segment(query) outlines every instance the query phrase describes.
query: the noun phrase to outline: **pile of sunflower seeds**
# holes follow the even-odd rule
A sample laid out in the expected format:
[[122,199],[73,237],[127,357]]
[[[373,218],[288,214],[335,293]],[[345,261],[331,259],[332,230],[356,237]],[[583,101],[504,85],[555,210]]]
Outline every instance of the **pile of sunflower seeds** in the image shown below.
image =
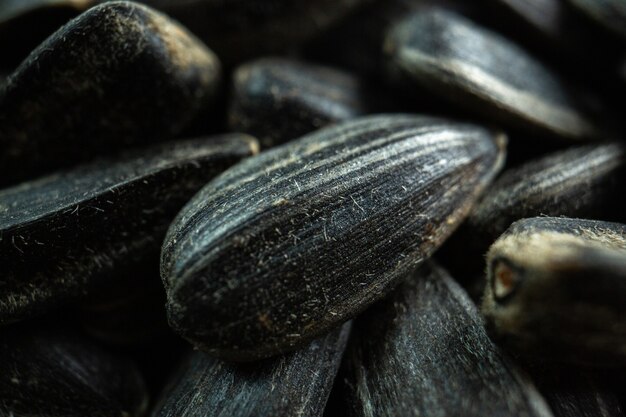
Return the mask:
[[583,417],[626,416],[626,127],[623,120],[626,91],[626,2],[622,0],[230,0],[147,0],[140,2],[93,0],[0,0],[0,416],[10,417],[470,416]]

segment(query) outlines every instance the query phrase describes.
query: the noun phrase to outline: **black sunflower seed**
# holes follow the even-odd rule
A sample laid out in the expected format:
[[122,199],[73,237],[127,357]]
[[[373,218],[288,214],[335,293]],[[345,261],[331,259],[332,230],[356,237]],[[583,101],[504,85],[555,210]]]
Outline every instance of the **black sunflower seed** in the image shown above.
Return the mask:
[[281,58],[265,58],[240,66],[234,74],[232,101],[229,113],[229,125],[231,130],[248,133],[258,138],[263,147],[269,147],[283,143],[334,122],[350,119],[360,115],[391,107],[390,100],[360,79],[349,73],[327,67]]
[[619,142],[576,147],[561,151],[527,163],[519,167],[508,170],[492,185],[472,211],[468,219],[468,233],[463,237],[479,242],[480,252],[485,253],[489,245],[515,221],[523,218],[543,215],[609,219],[626,218],[623,213],[624,204],[619,193],[626,178],[626,145]]
[[269,356],[298,347],[344,322],[381,297],[403,277],[431,255],[463,219],[478,196],[501,167],[505,138],[479,126],[414,115],[380,115],[361,118],[319,131],[250,159],[228,171],[203,189],[181,212],[169,230],[162,252],[161,272],[168,295],[168,316],[172,327],[202,350],[233,360],[246,360]]
[[176,417],[184,415],[188,417],[235,416],[241,417],[264,416],[290,416],[313,417],[322,415],[334,379],[339,367],[348,336],[350,323],[312,343],[307,347],[280,357],[248,364],[232,364],[208,356],[200,352],[195,353],[188,358],[153,413],[152,417]]
[[93,290],[100,283],[110,284],[115,277],[124,276],[124,271],[135,270],[145,263],[158,263],[159,248],[168,225],[187,200],[210,179],[239,160],[252,154],[258,147],[257,142],[243,134],[201,140],[182,141],[127,155],[116,160],[99,161],[62,173],[49,176],[8,189],[0,191],[0,260],[3,270],[0,280],[0,324],[23,319]]
[[623,365],[626,361],[626,252],[626,225],[588,220],[542,217],[521,220],[515,223],[492,245],[487,256],[488,280],[483,300],[482,310],[494,334],[510,349],[522,354],[564,361],[574,361],[595,365]]
[[355,337],[351,339],[345,358],[346,376],[346,402],[351,416],[547,416],[552,415],[543,399],[531,383],[523,378],[488,337],[478,311],[467,295],[445,271],[433,264],[426,264],[422,269],[403,284],[387,299],[374,306],[358,319],[354,327]]
[[101,417],[140,416],[145,413],[148,403],[145,384],[134,363],[123,357],[114,356],[70,331],[53,327],[45,329],[26,327],[17,329],[3,329],[0,341],[0,414],[4,416],[25,417],[29,416],[50,417],[74,417],[97,416]]
[[55,33],[36,49],[9,78],[0,96],[0,184],[7,184],[88,159],[136,144],[151,143],[172,137],[183,129],[187,123],[215,94],[219,79],[220,65],[215,55],[180,26],[165,16],[146,7],[128,2],[112,2],[88,10]]
[[480,113],[497,121],[511,126],[562,138],[578,140],[602,136],[604,129],[599,127],[591,111],[587,98],[582,99],[577,91],[565,84],[561,78],[514,43],[450,11],[433,7],[417,11],[391,29],[385,43],[385,50],[390,60],[390,67],[406,82],[446,98],[471,112]]

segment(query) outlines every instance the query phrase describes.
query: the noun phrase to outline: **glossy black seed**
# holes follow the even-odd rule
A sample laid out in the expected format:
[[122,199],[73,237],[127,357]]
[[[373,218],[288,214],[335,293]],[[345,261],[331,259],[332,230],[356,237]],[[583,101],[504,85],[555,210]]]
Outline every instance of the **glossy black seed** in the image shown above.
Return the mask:
[[589,110],[587,99],[583,100],[576,91],[548,68],[514,43],[450,11],[436,8],[417,11],[395,26],[390,32],[385,43],[385,51],[389,57],[391,69],[404,83],[428,90],[457,104],[471,112],[478,113],[504,124],[561,138],[577,140],[599,137],[603,133]]
[[521,354],[563,361],[573,361],[595,365],[622,366],[626,361],[626,252],[626,225],[598,221],[561,218],[540,217],[521,220],[515,223],[492,245],[487,256],[488,283],[483,300],[482,310],[494,334],[510,349]]
[[233,89],[229,114],[229,126],[231,130],[248,133],[258,138],[263,147],[271,147],[291,140],[332,123],[353,118],[360,115],[391,107],[391,100],[380,91],[352,74],[331,68],[283,58],[264,58],[241,66],[234,72]]
[[429,117],[409,115],[380,115],[361,118],[319,131],[250,159],[228,171],[204,188],[181,212],[170,229],[163,246],[161,271],[168,295],[168,316],[173,328],[204,351],[232,360],[245,360],[266,357],[298,347],[344,322],[384,295],[401,279],[435,251],[465,217],[478,196],[502,166],[504,138],[478,126]]
[[308,417],[321,416],[338,369],[349,334],[350,324],[345,324],[342,328],[330,333],[324,337],[313,342],[309,346],[295,352],[267,360],[248,364],[231,364],[211,357],[201,352],[194,353],[185,362],[153,413],[152,417],[210,417],[295,416]]
[[127,417],[140,416],[145,413],[148,401],[144,382],[135,365],[126,358],[113,355],[70,331],[53,327],[45,329],[19,328],[3,329],[0,341],[0,410],[1,416],[24,417],[30,416],[47,417],[83,417],[87,416],[108,417]]
[[549,409],[530,381],[523,378],[488,337],[478,311],[467,295],[446,272],[433,264],[427,264],[402,285],[387,299],[374,306],[356,321],[354,328],[355,337],[351,339],[345,358],[346,372],[346,403],[352,416],[551,416]]
[[7,184],[102,155],[133,145],[148,143],[170,138],[181,131],[187,123],[214,95],[218,86],[220,67],[217,57],[183,28],[165,16],[146,7],[128,2],[112,2],[91,9],[61,28],[34,51],[9,78],[0,97],[0,184]]
[[110,160],[102,160],[65,172],[49,176],[8,189],[0,191],[0,260],[3,270],[0,280],[0,324],[23,319],[95,290],[98,285],[111,285],[111,281],[148,263],[158,264],[160,245],[170,222],[188,199],[210,179],[239,160],[254,153],[259,144],[245,134],[166,144]]
[[622,40],[626,40],[626,3],[622,0],[567,0],[571,4],[583,12],[592,19],[613,33],[622,38]]

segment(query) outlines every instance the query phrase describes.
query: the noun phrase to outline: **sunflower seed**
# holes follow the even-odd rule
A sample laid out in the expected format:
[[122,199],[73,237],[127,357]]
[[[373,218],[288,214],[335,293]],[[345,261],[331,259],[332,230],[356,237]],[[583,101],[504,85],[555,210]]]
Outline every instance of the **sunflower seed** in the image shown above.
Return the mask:
[[348,119],[385,107],[386,98],[380,92],[376,92],[361,80],[351,74],[335,69],[282,58],[266,58],[249,63],[238,68],[234,75],[234,88],[229,116],[229,123],[231,130],[244,132],[258,137],[263,147],[269,147],[286,142],[329,124]]
[[356,321],[345,359],[347,380],[346,397],[351,416],[552,416],[547,405],[531,383],[523,378],[489,339],[478,311],[465,293],[446,272],[434,264],[426,264],[422,269],[403,284],[387,299],[377,304]]
[[488,278],[482,309],[494,333],[510,349],[523,354],[565,361],[574,361],[592,364],[626,364],[626,230],[626,225],[598,221],[546,217],[520,220],[512,225],[491,247],[487,256]]
[[308,417],[321,416],[341,360],[348,336],[350,327],[349,323],[339,329],[312,343],[307,347],[280,357],[250,364],[232,364],[215,359],[198,352],[189,357],[152,415],[156,417],[194,417],[295,416]]
[[27,178],[135,144],[150,143],[173,137],[215,95],[221,69],[216,56],[175,22],[146,7],[127,2],[112,2],[89,10],[60,29],[36,49],[9,78],[0,98],[0,145],[4,151],[0,155],[0,183],[6,184]]
[[135,365],[125,358],[112,355],[93,344],[66,330],[57,328],[43,329],[27,327],[16,329],[4,329],[0,343],[0,413],[4,416],[24,417],[29,416],[50,417],[82,417],[86,416],[123,417],[141,416],[146,411],[148,400],[144,382]]
[[469,234],[481,242],[481,253],[485,253],[489,245],[515,221],[524,218],[542,215],[593,218],[617,217],[624,207],[619,191],[626,180],[626,145],[619,143],[607,143],[572,148],[552,154],[507,171],[492,185],[468,218]]
[[480,111],[485,116],[505,124],[562,138],[578,140],[599,137],[604,133],[585,107],[588,101],[576,96],[577,92],[567,85],[553,72],[512,42],[452,12],[437,8],[430,8],[414,13],[391,29],[385,43],[385,50],[390,58],[392,69],[409,83],[431,91],[472,111]]
[[169,230],[162,252],[161,271],[168,296],[168,317],[172,327],[202,350],[233,360],[245,360],[266,357],[298,347],[344,322],[381,297],[404,276],[432,253],[463,219],[475,200],[499,169],[503,158],[504,138],[478,126],[413,115],[381,115],[357,119],[322,130],[262,154],[236,166],[205,187],[181,212]]
[[114,278],[147,262],[158,263],[160,243],[170,222],[187,200],[211,178],[239,160],[253,153],[258,144],[247,136],[233,135],[227,137],[187,141],[164,145],[113,160],[95,162],[70,171],[45,177],[0,192],[0,259],[3,269],[0,285],[0,324],[20,320],[46,310],[63,302],[94,290],[95,286],[102,283],[109,285]]

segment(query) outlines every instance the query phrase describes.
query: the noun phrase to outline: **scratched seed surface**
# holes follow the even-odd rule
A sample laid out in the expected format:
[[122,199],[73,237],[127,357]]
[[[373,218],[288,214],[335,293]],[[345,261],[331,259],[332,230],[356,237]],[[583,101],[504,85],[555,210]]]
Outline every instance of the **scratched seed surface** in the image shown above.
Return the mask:
[[377,304],[356,320],[353,338],[346,354],[346,410],[350,416],[537,416],[553,416],[531,381],[526,378],[507,360],[502,352],[488,337],[478,310],[461,287],[442,269],[433,262],[425,265],[386,299]]
[[229,363],[198,352],[193,353],[186,360],[153,413],[152,417],[232,417],[292,416],[309,417],[322,416],[327,398],[329,394],[343,354],[350,330],[350,324],[346,323],[342,328],[331,332],[300,350],[253,364],[241,364]]
[[210,179],[239,160],[256,152],[258,145],[254,139],[243,135],[229,135],[222,137],[178,142],[140,151],[112,160],[103,160],[0,191],[0,257],[3,267],[0,297],[0,324],[17,321],[39,313],[92,291],[95,284],[108,285],[117,277],[145,262],[158,263],[160,245],[169,224],[186,201]]
[[244,161],[205,187],[183,210],[171,226],[163,246],[161,270],[168,297],[169,323],[182,335],[204,351],[232,360],[247,360],[269,356],[295,348],[339,325],[388,292],[403,276],[421,263],[451,234],[501,166],[504,150],[504,137],[478,126],[429,117],[406,115],[380,115],[357,119],[322,130]]
[[4,149],[0,156],[0,185],[7,185],[133,146],[153,143],[174,137],[215,94],[220,76],[220,61],[209,49],[168,17],[144,6],[127,2],[112,2],[91,9],[58,30],[36,49],[9,77],[0,93],[0,145]]

